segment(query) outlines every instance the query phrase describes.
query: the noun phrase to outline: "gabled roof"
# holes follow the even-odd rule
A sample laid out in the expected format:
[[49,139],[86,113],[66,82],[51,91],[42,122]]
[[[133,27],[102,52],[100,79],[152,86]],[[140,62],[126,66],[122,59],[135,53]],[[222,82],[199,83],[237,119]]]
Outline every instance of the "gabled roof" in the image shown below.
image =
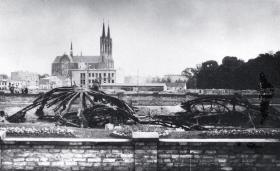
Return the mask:
[[101,62],[101,56],[73,56],[71,59],[71,57],[67,55],[63,55],[61,56],[57,56],[53,62],[54,63],[60,63],[60,62],[63,57],[67,57],[71,62],[76,63],[97,63]]

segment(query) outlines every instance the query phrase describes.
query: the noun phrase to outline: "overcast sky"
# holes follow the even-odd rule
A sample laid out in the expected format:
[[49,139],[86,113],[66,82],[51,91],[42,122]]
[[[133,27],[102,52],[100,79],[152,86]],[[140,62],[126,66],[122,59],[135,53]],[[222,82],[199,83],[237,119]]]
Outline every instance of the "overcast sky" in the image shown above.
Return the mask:
[[264,0],[176,0],[102,0],[98,1],[92,0],[88,1],[82,0],[0,0],[0,73],[8,73],[15,70],[26,70],[41,73],[51,73],[51,64],[55,57],[69,52],[70,43],[72,40],[75,54],[92,55],[99,55],[99,39],[101,32],[103,18],[107,27],[109,21],[113,43],[113,55],[116,70],[120,68],[128,75],[138,73],[142,75],[152,75],[179,74],[185,67],[191,67],[210,59],[216,60],[220,63],[224,56],[236,56],[246,61],[255,57],[260,53],[280,50],[280,1]]

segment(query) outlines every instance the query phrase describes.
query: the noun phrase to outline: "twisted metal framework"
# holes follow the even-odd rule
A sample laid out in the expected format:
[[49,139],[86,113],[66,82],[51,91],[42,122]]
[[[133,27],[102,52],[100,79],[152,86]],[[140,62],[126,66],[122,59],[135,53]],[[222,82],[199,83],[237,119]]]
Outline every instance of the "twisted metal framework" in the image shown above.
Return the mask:
[[[8,121],[17,123],[18,122],[24,122],[26,112],[37,107],[36,114],[40,118],[44,118],[49,117],[44,114],[43,108],[52,108],[55,114],[55,118],[53,119],[64,125],[68,125],[78,127],[102,127],[107,123],[127,123],[129,120],[135,123],[150,124],[155,124],[175,128],[182,128],[185,130],[203,130],[210,126],[215,127],[257,127],[260,116],[260,112],[259,107],[251,104],[246,98],[235,95],[228,96],[220,95],[199,97],[193,100],[182,102],[181,107],[186,111],[167,115],[158,115],[141,120],[134,115],[135,111],[123,101],[108,95],[101,91],[87,88],[71,87],[60,87],[52,90],[39,97],[30,105],[17,112],[17,113],[7,118]],[[269,116],[273,127],[280,127],[280,113],[271,107]],[[73,106],[78,106],[75,112]]]
[[[216,95],[212,96],[206,96],[197,98],[193,100],[187,101],[182,103],[181,106],[186,111],[182,112],[178,112],[171,116],[161,115],[154,117],[154,122],[161,125],[172,127],[180,127],[186,130],[195,129],[205,129],[208,127],[254,127],[259,126],[259,121],[261,116],[259,106],[252,105],[247,99],[238,95],[232,95],[228,96],[220,95]],[[270,110],[270,124],[265,126],[275,126],[279,127],[280,115],[278,111],[271,107]]]
[[[26,112],[30,110],[38,107],[35,114],[41,118],[45,117],[43,109],[52,107],[56,117],[62,124],[74,126],[79,127],[84,127],[93,126],[88,119],[92,118],[91,115],[93,115],[100,119],[107,116],[105,114],[126,120],[130,119],[135,121],[139,121],[134,115],[133,117],[134,112],[132,108],[128,106],[125,102],[114,97],[108,95],[101,91],[96,90],[88,88],[72,87],[60,87],[51,90],[33,101],[33,103],[24,108],[13,115],[7,118],[8,121],[16,123],[25,121]],[[78,104],[78,111],[73,112],[72,108],[73,104]],[[106,122],[108,121],[103,118],[103,121]]]

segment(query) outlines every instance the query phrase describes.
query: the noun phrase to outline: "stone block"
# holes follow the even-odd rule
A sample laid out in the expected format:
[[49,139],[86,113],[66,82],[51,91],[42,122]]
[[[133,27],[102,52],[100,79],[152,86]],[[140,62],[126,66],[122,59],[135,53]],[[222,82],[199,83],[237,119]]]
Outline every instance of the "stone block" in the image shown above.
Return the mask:
[[33,161],[38,162],[39,160],[39,158],[27,158],[24,160],[29,161]]
[[50,166],[50,162],[38,162],[38,165],[41,166]]
[[81,156],[87,158],[92,157],[90,158],[94,157],[97,157],[97,154],[87,153],[85,154],[84,154]]
[[8,161],[4,161],[3,160],[2,165],[12,165],[14,163],[9,161],[8,163]]
[[58,153],[62,151],[59,149],[49,149],[49,152],[52,153]]
[[120,157],[125,158],[133,158],[133,154],[120,154]]
[[16,162],[20,162],[25,161],[25,158],[14,158],[13,161]]
[[77,162],[71,161],[64,161],[65,165],[68,166],[77,166],[78,165]]
[[88,163],[89,162],[93,162],[96,163],[97,162],[101,162],[101,158],[87,158]]
[[221,170],[228,171],[230,171],[234,169],[231,167],[222,167]]
[[62,161],[58,161],[54,162],[51,162],[51,166],[62,166],[60,167],[64,166],[64,162]]
[[86,162],[78,162],[78,165],[81,166],[89,167],[93,165],[92,163]]
[[103,161],[105,163],[111,163],[115,162],[116,159],[114,158],[104,158]]
[[85,150],[77,149],[72,149],[73,154],[74,153],[76,153],[80,154],[85,152]]
[[23,161],[21,162],[13,162],[13,165],[24,166],[28,163]]
[[202,152],[202,150],[190,150],[190,154],[201,154]]
[[86,161],[86,158],[74,158],[71,160],[76,161]]
[[37,163],[35,162],[27,162],[27,166],[36,166]]
[[32,166],[25,166],[24,170],[34,170],[34,167]]
[[216,162],[223,163],[224,163],[228,160],[224,159],[218,159],[220,158],[216,159],[218,161]]
[[69,145],[73,146],[78,145],[79,145],[79,146],[83,144],[82,142],[70,142]]
[[183,156],[181,153],[180,158],[192,158],[194,156],[189,154],[184,155]]

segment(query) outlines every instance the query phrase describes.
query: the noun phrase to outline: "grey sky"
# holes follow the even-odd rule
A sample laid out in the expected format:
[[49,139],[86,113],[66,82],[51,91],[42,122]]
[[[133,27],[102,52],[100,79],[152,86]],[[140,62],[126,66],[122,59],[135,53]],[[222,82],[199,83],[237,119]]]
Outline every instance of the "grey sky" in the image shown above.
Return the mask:
[[136,74],[138,69],[140,75],[159,75],[171,73],[179,73],[186,67],[192,67],[206,60],[213,59],[220,62],[225,55],[236,56],[245,60],[256,57],[260,53],[279,50],[280,41],[280,1],[262,0],[192,0],[117,0],[88,1],[80,0],[0,0],[0,73],[8,73],[15,70],[27,70],[42,73],[50,73],[52,62],[56,56],[64,53],[69,53],[70,42],[73,41],[74,53],[79,55],[82,50],[83,55],[99,55],[99,37],[101,33],[102,21],[109,22],[113,39],[113,54],[116,68],[122,68],[126,74]]

